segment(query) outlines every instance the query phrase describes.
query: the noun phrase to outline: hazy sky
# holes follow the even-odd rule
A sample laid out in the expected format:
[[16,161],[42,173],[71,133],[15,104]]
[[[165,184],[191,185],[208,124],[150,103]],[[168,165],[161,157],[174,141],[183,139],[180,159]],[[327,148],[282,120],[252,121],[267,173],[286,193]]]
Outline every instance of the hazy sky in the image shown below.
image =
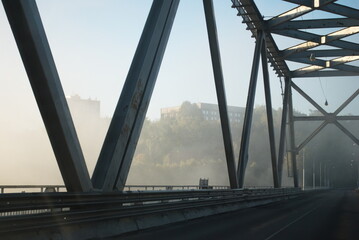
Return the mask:
[[[77,94],[84,98],[96,98],[102,102],[102,115],[111,116],[116,104],[152,1],[124,1],[112,0],[100,1],[96,0],[54,1],[37,0],[37,2],[66,96]],[[158,119],[160,107],[179,105],[184,101],[216,103],[215,91],[203,10],[202,1],[181,0],[150,106],[148,116],[152,119]],[[230,105],[245,106],[254,46],[254,39],[250,37],[250,32],[245,30],[246,26],[241,23],[242,19],[236,15],[236,10],[232,9],[230,1],[214,0],[228,102]],[[1,100],[2,108],[12,111],[14,107],[28,111],[36,110],[35,102],[17,49],[4,12],[1,7],[0,12],[0,43],[1,49],[0,62]],[[356,77],[347,77],[342,79],[334,78],[315,78],[294,80],[322,105],[325,99],[320,86],[321,80],[325,96],[328,98],[329,106],[325,108],[331,112],[346,98],[359,87],[359,82]],[[296,6],[279,0],[273,9],[273,1],[256,1],[266,19]],[[273,102],[275,108],[281,107],[281,101],[279,80],[271,70]],[[260,72],[256,104],[264,104],[262,79]],[[314,108],[304,101],[295,101],[295,108],[304,112]],[[280,49],[298,42],[278,38]],[[358,8],[359,1],[338,1]],[[350,39],[358,43],[359,39],[357,35]]]
[[[108,0],[37,0],[38,6],[66,96],[77,94],[83,97],[101,100],[102,115],[111,117],[119,97],[152,1]],[[160,108],[179,105],[184,101],[216,103],[216,98],[202,1],[181,0],[148,112],[148,118],[159,119]],[[27,141],[22,142],[21,135],[16,134],[41,128],[43,124],[19,54],[3,8],[0,7],[0,106],[2,113],[0,120],[0,152],[16,153],[30,151],[33,147]],[[245,107],[254,48],[254,40],[235,10],[231,8],[231,0],[214,0],[228,104]],[[327,97],[329,104],[325,109],[331,113],[359,87],[358,77],[346,77],[341,79],[337,78],[325,78],[297,79],[294,81],[323,106]],[[257,0],[256,2],[266,20],[297,5],[277,0]],[[281,107],[281,93],[279,79],[270,71],[273,104],[275,108]],[[315,108],[295,94],[294,97],[295,109],[305,113]],[[23,170],[22,174],[33,174],[28,177],[36,178],[37,174],[29,173],[26,168],[35,164],[25,159],[22,164],[10,163],[17,172],[21,166]],[[256,105],[264,105],[264,98],[261,70],[259,74]],[[297,44],[300,41],[289,41],[284,38],[275,37],[281,49]],[[38,149],[46,149],[51,155],[51,150],[44,128],[40,140],[48,144],[35,147]],[[346,111],[358,115],[359,96]],[[339,3],[359,8],[359,0],[338,0]],[[39,162],[40,168],[57,169],[55,160],[47,163]],[[359,43],[358,34],[347,39]],[[328,14],[321,14],[317,12],[314,17],[328,17]],[[54,173],[47,172],[41,177],[46,179]],[[315,15],[312,14],[301,19],[307,19]],[[11,159],[11,154],[2,158]],[[37,155],[27,157],[36,159]],[[322,84],[324,95],[321,89]]]

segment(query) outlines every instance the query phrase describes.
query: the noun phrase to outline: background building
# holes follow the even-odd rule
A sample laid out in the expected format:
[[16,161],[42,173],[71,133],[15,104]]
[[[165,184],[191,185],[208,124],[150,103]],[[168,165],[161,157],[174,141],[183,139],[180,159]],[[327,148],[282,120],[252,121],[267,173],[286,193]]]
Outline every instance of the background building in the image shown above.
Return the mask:
[[[197,106],[201,112],[203,116],[203,119],[209,121],[218,121],[220,120],[219,109],[217,104],[203,103],[196,103]],[[242,117],[244,116],[245,108],[241,107],[231,106],[227,106],[228,114],[228,115],[230,122],[240,122]],[[176,118],[181,108],[181,106],[176,106],[174,107],[162,108],[161,111],[161,119]]]

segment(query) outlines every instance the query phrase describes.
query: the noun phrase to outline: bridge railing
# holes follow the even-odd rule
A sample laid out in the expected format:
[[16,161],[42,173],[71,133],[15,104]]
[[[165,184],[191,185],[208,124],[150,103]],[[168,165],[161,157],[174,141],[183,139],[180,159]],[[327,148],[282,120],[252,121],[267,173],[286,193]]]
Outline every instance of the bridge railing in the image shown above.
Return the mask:
[[[193,190],[206,189],[221,190],[230,189],[230,186],[218,185],[210,185],[205,187],[197,185],[126,185],[124,189],[126,191],[157,191],[180,190]],[[63,185],[0,185],[0,190],[1,194],[8,193],[25,193],[58,192],[66,192],[66,187]],[[245,186],[245,188],[250,189],[263,189],[267,188],[270,189],[274,186]]]
[[[5,238],[19,234],[31,234],[40,230],[56,228],[60,226],[94,226],[87,224],[100,222],[118,219],[114,222],[123,221],[127,224],[137,218],[143,223],[142,219],[157,217],[162,219],[154,222],[160,224],[164,215],[172,214],[168,221],[178,221],[220,213],[273,202],[298,196],[302,191],[298,188],[283,188],[279,189],[269,188],[251,189],[238,189],[234,190],[226,189],[211,190],[205,189],[177,190],[166,191],[162,190],[154,191],[131,191],[102,193],[96,192],[78,194],[65,192],[17,193],[0,194],[0,235]],[[79,227],[79,229],[85,229],[89,231],[92,227],[85,228]],[[153,220],[147,222],[152,226]],[[136,223],[129,228],[136,227]],[[20,237],[16,239],[24,239]]]
[[152,206],[172,203],[189,203],[207,201],[226,200],[230,201],[246,200],[260,196],[265,197],[278,195],[298,193],[300,189],[291,188],[285,189],[251,189],[225,190],[200,190],[182,191],[178,190],[166,191],[130,191],[110,193],[89,193],[79,194],[58,192],[54,193],[12,193],[0,195],[0,216],[13,216],[33,214],[51,213],[56,212],[67,212],[73,209],[89,209],[93,208],[100,209],[105,209],[109,207],[116,209],[116,207],[122,209],[135,206]]

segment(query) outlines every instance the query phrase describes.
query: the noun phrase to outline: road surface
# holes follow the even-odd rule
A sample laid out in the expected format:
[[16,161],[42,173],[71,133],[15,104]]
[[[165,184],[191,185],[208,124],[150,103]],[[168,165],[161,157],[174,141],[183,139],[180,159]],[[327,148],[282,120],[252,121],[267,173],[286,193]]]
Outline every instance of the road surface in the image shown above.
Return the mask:
[[264,206],[251,208],[189,221],[180,223],[172,224],[145,230],[134,233],[130,233],[111,238],[111,240],[120,239],[128,240],[165,239],[177,240],[200,239],[236,239],[244,240],[248,239],[253,240],[259,239],[266,240],[294,240],[298,239],[303,240],[313,239],[317,240],[326,239],[341,239],[346,240],[355,239],[359,239],[359,193],[352,190],[333,190],[314,194],[309,194],[298,198]]

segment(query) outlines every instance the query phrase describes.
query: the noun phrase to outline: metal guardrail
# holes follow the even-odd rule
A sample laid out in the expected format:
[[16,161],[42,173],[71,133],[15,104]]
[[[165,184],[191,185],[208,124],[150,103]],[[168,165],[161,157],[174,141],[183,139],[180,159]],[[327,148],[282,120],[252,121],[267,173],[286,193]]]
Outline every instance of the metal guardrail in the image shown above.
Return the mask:
[[118,218],[131,217],[139,215],[150,214],[169,211],[235,203],[253,201],[267,199],[300,194],[300,189],[292,188],[285,189],[250,189],[228,190],[202,190],[180,191],[175,190],[169,191],[130,192],[108,193],[87,193],[83,194],[63,193],[47,193],[5,194],[0,195],[0,233],[4,234],[13,232],[50,227],[55,227],[61,225]]
[[[66,192],[66,187],[63,185],[0,185],[0,190],[2,194],[7,193],[12,193],[19,192],[23,193],[46,192]],[[126,185],[124,191],[145,191],[168,190],[176,190],[211,189],[229,189],[229,186],[220,186],[216,185],[204,187],[197,185]]]
[[7,193],[22,192],[20,193],[31,192],[61,192],[66,192],[66,187],[63,185],[0,185],[0,190],[1,194]]
[[[221,190],[230,189],[230,186],[218,185],[211,185],[204,187],[197,185],[126,185],[124,189],[126,191],[149,191],[172,190],[193,190],[206,189]],[[67,192],[65,185],[0,185],[0,190],[1,194],[14,193],[25,193],[58,192]],[[269,189],[274,187],[270,186],[245,186],[245,188],[250,189],[262,189],[267,188]]]

